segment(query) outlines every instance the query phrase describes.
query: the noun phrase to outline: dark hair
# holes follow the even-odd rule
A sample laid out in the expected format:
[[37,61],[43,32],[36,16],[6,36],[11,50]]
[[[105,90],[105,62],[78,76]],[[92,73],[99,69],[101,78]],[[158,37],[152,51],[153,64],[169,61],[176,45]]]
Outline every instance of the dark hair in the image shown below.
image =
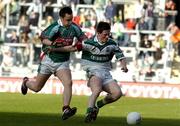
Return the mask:
[[62,8],[61,9],[59,12],[59,16],[61,17],[65,17],[65,14],[67,14],[71,15],[72,14],[72,10],[71,7],[67,6],[66,6]]
[[105,30],[110,30],[111,28],[110,29],[110,24],[108,22],[104,22],[102,21],[98,23],[96,29],[97,32],[100,33],[101,33]]

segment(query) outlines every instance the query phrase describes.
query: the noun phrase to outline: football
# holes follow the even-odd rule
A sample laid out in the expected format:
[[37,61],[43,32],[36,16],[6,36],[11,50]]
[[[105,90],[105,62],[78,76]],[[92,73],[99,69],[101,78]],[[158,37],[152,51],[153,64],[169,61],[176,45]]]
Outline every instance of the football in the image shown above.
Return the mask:
[[141,115],[139,114],[141,113],[135,112],[130,112],[129,114],[128,112],[127,119],[127,124],[129,125],[133,125],[140,124],[142,119]]

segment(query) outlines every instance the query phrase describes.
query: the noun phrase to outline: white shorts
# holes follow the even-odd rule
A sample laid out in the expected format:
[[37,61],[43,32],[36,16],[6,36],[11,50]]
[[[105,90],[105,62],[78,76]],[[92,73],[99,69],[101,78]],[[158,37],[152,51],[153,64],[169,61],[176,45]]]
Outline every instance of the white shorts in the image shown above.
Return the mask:
[[63,69],[71,69],[69,67],[70,61],[62,62],[58,62],[56,63],[54,62],[46,55],[42,60],[40,64],[38,69],[38,73],[45,74],[55,74],[58,70]]
[[86,72],[87,73],[87,77],[89,78],[93,76],[96,76],[102,79],[102,84],[105,85],[115,80],[113,79],[111,74],[109,70],[107,69],[93,69],[89,68]]

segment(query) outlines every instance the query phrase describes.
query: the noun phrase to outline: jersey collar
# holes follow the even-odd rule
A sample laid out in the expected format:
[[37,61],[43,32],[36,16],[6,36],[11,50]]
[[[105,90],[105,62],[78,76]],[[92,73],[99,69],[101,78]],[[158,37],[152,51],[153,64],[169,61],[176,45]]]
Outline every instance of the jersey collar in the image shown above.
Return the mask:
[[94,40],[95,41],[100,45],[104,45],[106,43],[102,43],[98,40],[97,35],[95,35]]
[[59,21],[57,21],[60,26],[64,26],[63,25],[60,19],[57,20]]

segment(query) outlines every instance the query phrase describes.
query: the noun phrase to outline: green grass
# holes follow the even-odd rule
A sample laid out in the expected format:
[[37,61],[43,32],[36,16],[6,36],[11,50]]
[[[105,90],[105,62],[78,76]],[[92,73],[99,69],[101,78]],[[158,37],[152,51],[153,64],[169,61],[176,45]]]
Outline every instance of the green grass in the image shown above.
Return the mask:
[[28,94],[25,96],[15,93],[0,93],[0,126],[87,126],[91,125],[96,126],[127,126],[126,121],[126,116],[128,112],[135,111],[141,113],[143,119],[142,120],[141,126],[180,126],[180,100],[157,99],[139,98],[131,98],[123,97],[118,101],[112,104],[106,106],[101,109],[99,113],[96,121],[90,124],[84,123],[84,118],[88,97],[86,96],[73,96],[71,105],[78,107],[77,114],[73,117],[65,121],[61,120],[62,96],[63,95],[54,95],[32,94]]

